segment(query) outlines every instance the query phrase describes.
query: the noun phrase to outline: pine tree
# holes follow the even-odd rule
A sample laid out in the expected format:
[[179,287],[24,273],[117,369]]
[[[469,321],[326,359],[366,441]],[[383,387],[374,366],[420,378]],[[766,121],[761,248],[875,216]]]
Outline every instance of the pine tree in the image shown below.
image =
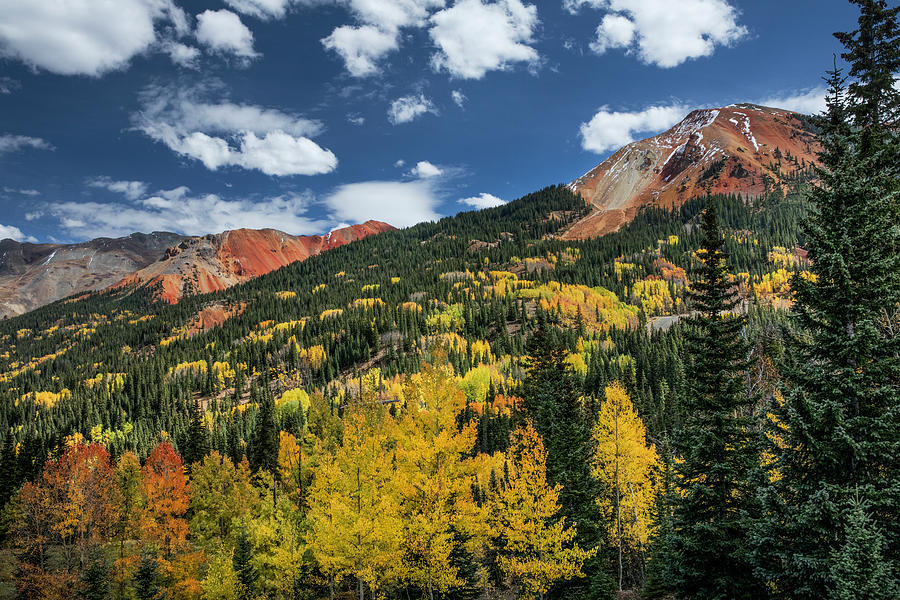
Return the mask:
[[253,471],[265,470],[276,476],[279,444],[279,431],[275,419],[275,409],[274,402],[270,394],[264,391],[259,407],[248,451],[248,460]]
[[208,453],[210,449],[209,436],[209,432],[206,426],[204,414],[199,399],[195,399],[191,413],[191,417],[185,435],[184,442],[182,443],[184,463],[188,472],[193,464],[201,461]]
[[81,574],[81,588],[79,591],[79,597],[83,600],[105,600],[109,594],[108,570],[102,556],[95,556],[88,566]]
[[0,508],[4,507],[15,491],[17,482],[17,461],[14,438],[12,431],[9,431],[5,437],[2,449],[0,452]]
[[733,313],[738,303],[732,289],[716,206],[710,205],[703,214],[699,279],[692,283],[692,298],[697,315],[688,321],[691,327],[686,345],[691,369],[685,403],[685,424],[676,437],[676,450],[681,459],[676,465],[673,547],[677,571],[676,589],[683,598],[722,599],[758,598],[763,595],[747,556],[750,521],[748,513],[755,494],[753,475],[758,463],[758,446],[751,432],[753,401],[745,392],[743,375],[747,368],[748,346],[741,336],[746,319]]
[[[599,510],[596,502],[597,484],[591,469],[592,449],[591,419],[581,401],[581,385],[576,375],[565,361],[569,351],[551,333],[549,324],[542,319],[526,346],[528,357],[528,371],[521,388],[526,412],[530,417],[546,448],[547,476],[552,485],[560,485],[560,502],[563,514],[578,526],[576,541],[584,549],[593,550],[599,548],[604,541]],[[613,587],[611,579],[598,552],[593,552],[585,569],[586,577],[561,583],[565,590],[553,590],[562,597],[596,597],[611,594]]]
[[884,537],[865,513],[863,505],[858,500],[848,514],[848,519],[844,527],[845,539],[843,546],[830,557],[830,576],[835,585],[830,600],[893,600],[900,596],[900,588],[896,579],[892,574],[890,565],[884,559],[883,554],[885,543]]
[[256,584],[258,576],[253,564],[253,552],[249,536],[245,527],[240,528],[236,541],[232,561],[233,568],[241,587],[240,596],[243,599],[255,598]]
[[143,553],[134,577],[134,588],[136,596],[140,600],[163,600],[166,596],[160,585],[159,562],[155,555],[149,551]]
[[875,527],[885,533],[885,558],[895,573],[900,567],[900,469],[896,457],[900,436],[900,340],[896,331],[900,309],[900,232],[896,226],[900,215],[900,156],[895,127],[900,96],[894,88],[894,75],[900,68],[900,31],[897,24],[898,10],[879,0],[852,0],[861,8],[857,31],[837,35],[846,48],[853,80],[848,89],[839,69],[830,72],[826,114],[815,121],[822,131],[821,184],[812,194],[812,210],[805,230],[812,275],[792,281],[796,296],[795,324],[798,331],[790,341],[790,361],[785,366],[784,404],[775,406],[778,476],[766,493],[768,518],[759,531],[757,561],[782,596],[800,600],[826,597],[834,591],[832,560],[847,542],[845,529],[858,495]]

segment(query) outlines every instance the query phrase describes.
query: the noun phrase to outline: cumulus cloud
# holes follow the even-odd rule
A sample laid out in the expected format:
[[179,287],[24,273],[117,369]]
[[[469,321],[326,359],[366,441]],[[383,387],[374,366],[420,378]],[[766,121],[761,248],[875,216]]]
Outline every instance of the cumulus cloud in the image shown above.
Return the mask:
[[325,203],[331,211],[333,219],[340,222],[358,223],[373,219],[384,221],[396,227],[405,227],[426,221],[432,221],[441,217],[436,211],[439,201],[430,185],[422,181],[400,182],[378,181],[342,185],[325,199]]
[[169,54],[170,59],[177,65],[187,68],[197,68],[200,55],[200,51],[196,48],[176,41],[168,41],[163,46],[164,51]]
[[98,188],[102,188],[122,195],[131,200],[135,200],[140,197],[146,194],[147,188],[147,183],[140,181],[118,181],[106,176],[101,176],[87,180],[87,186]]
[[574,13],[584,6],[607,11],[597,30],[597,37],[590,47],[600,55],[610,49],[625,49],[636,54],[642,62],[665,68],[675,67],[690,59],[710,56],[718,46],[729,46],[744,38],[749,31],[738,23],[738,12],[729,0],[633,0],[564,0],[564,6]]
[[809,90],[781,95],[771,96],[758,102],[760,104],[775,108],[780,108],[800,113],[812,115],[822,113],[826,108],[825,100],[826,94],[826,90],[823,86]]
[[453,101],[458,107],[463,108],[467,98],[460,90],[453,90],[451,93],[451,97]]
[[436,113],[437,112],[432,102],[423,94],[402,97],[395,100],[391,103],[388,112],[388,117],[391,123],[395,125],[410,122],[418,117],[428,113]]
[[537,51],[529,45],[533,40],[534,31],[539,23],[536,6],[523,4],[520,0],[501,0],[486,4],[481,0],[460,0],[452,7],[441,11],[432,16],[430,35],[438,50],[432,57],[432,66],[435,71],[447,71],[454,77],[465,79],[481,79],[488,71],[509,69],[514,63],[536,64],[539,58]]
[[[354,77],[364,77],[380,73],[381,69],[380,61],[388,54],[398,49],[400,45],[402,28],[423,27],[431,10],[445,6],[445,0],[345,0],[337,3],[345,4],[354,16],[356,24],[339,26],[328,36],[321,40],[325,48],[338,54],[343,60],[347,71]],[[320,0],[326,2],[335,0]]]
[[253,47],[253,34],[241,21],[238,15],[226,9],[219,10],[207,10],[197,16],[197,29],[195,34],[198,41],[212,51],[227,54],[232,54],[243,59],[251,59],[258,56]]
[[29,242],[36,243],[38,240],[32,236],[26,235],[17,227],[4,225],[0,224],[0,240],[6,239],[10,239],[21,242]]
[[415,177],[422,179],[437,177],[443,174],[443,170],[428,161],[419,161],[414,168],[411,169],[410,174]]
[[505,205],[506,201],[491,194],[487,193],[481,193],[480,195],[466,198],[460,199],[458,203],[472,207],[479,210],[489,208]]
[[163,190],[137,201],[124,203],[72,202],[55,203],[48,206],[45,213],[59,222],[59,227],[72,237],[84,239],[100,236],[117,237],[128,235],[136,231],[169,231],[189,235],[198,235],[243,227],[254,228],[275,228],[293,234],[307,234],[320,233],[328,229],[330,222],[305,216],[312,198],[303,194],[290,194],[262,200],[254,199],[226,199],[214,194],[192,195],[186,186],[169,190]]
[[19,151],[26,148],[30,148],[44,150],[54,150],[54,147],[46,141],[40,138],[27,136],[4,134],[0,136],[0,154]]
[[69,0],[62,2],[55,0],[0,0],[0,55],[19,60],[32,67],[63,75],[80,75],[99,76],[107,72],[126,67],[133,57],[146,51],[165,35],[183,35],[187,28],[187,16],[170,0]]
[[204,101],[202,97],[212,91],[203,87],[178,91],[167,87],[151,87],[142,92],[143,110],[133,116],[135,127],[153,139],[163,143],[178,154],[200,161],[211,171],[228,166],[256,169],[266,174],[278,176],[323,174],[333,171],[337,165],[337,158],[330,150],[324,149],[309,138],[321,132],[323,126],[318,122],[274,109],[225,101],[214,103]]
[[586,150],[601,154],[633,142],[637,134],[653,134],[667,129],[679,122],[688,113],[688,108],[682,105],[652,106],[644,110],[632,112],[622,112],[612,111],[607,107],[602,107],[590,121],[581,125],[582,147]]
[[363,77],[375,74],[381,71],[377,62],[390,52],[398,48],[397,32],[386,32],[376,27],[366,25],[357,27],[349,26],[342,26],[335,29],[328,37],[324,38],[322,42],[326,49],[334,51],[343,59],[347,71],[354,77]]

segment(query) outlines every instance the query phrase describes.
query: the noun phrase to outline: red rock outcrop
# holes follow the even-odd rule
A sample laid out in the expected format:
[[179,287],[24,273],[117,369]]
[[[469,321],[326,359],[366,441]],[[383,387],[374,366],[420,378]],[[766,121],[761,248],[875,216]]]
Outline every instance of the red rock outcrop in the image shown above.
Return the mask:
[[793,172],[815,164],[818,145],[815,135],[806,128],[798,115],[789,111],[748,104],[740,104],[718,109],[694,110],[680,123],[663,134],[625,146],[588,173],[571,183],[570,187],[582,196],[594,208],[589,215],[572,226],[564,234],[565,239],[585,239],[614,231],[630,221],[641,207],[653,204],[663,207],[674,207],[697,195],[711,193],[736,193],[754,196],[778,186],[784,186]]
[[137,285],[152,287],[160,300],[175,304],[184,295],[219,291],[270,272],[287,265],[368,236],[395,229],[386,223],[375,221],[337,229],[326,235],[295,236],[272,229],[255,230],[243,229],[228,231],[219,234],[188,238],[168,249],[162,259],[122,279],[118,286]]

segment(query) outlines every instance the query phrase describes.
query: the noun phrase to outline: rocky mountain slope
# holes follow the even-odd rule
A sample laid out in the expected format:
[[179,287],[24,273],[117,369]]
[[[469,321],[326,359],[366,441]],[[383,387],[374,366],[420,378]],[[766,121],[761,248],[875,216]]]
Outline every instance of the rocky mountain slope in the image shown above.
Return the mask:
[[41,244],[21,243],[8,239],[0,241],[0,318],[24,313],[37,307],[73,294],[105,288],[115,284],[124,277],[157,261],[169,247],[178,245],[186,237],[172,233],[156,232],[149,234],[137,233],[121,239],[101,238],[78,244]]
[[332,248],[393,228],[385,223],[370,221],[363,224],[341,228],[323,236],[295,236],[271,229],[259,230],[244,229],[197,237],[189,237],[171,233],[134,234],[118,239],[101,238],[78,244],[42,244],[20,243],[9,239],[0,241],[0,318],[17,315],[73,294],[104,289],[116,285],[135,284],[153,286],[163,301],[175,302],[186,293],[205,292],[220,290]]
[[564,233],[566,239],[583,239],[615,231],[634,217],[640,207],[651,204],[669,207],[680,205],[693,196],[709,193],[736,193],[755,196],[779,186],[785,187],[797,172],[807,169],[816,163],[817,140],[801,116],[789,111],[748,104],[740,104],[717,109],[704,109],[691,112],[681,123],[660,135],[624,146],[588,173],[571,183],[571,189],[580,194],[593,208],[592,212]]
[[395,229],[386,223],[371,220],[361,224],[337,229],[326,235],[296,236],[272,229],[255,230],[241,229],[187,239],[167,250],[161,259],[123,279],[118,285],[145,285],[153,288],[161,300],[175,304],[183,295],[219,291],[267,273],[289,264],[368,236]]

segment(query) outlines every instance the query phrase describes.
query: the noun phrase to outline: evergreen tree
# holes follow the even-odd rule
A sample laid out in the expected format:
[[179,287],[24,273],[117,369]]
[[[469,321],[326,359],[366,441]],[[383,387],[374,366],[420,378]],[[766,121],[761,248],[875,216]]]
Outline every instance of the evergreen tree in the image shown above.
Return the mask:
[[561,512],[577,526],[576,542],[582,548],[593,551],[585,566],[586,577],[557,584],[550,597],[571,598],[595,598],[611,595],[614,585],[599,550],[605,541],[599,508],[596,502],[597,484],[591,468],[592,450],[592,422],[581,402],[581,384],[566,362],[568,351],[552,334],[548,324],[543,319],[525,347],[528,354],[528,371],[522,385],[522,394],[525,407],[544,443],[547,455],[547,476],[552,485],[561,485],[560,496]]
[[826,597],[837,590],[833,562],[847,544],[845,524],[851,519],[857,494],[865,506],[874,527],[885,533],[885,557],[895,574],[900,566],[900,464],[896,459],[900,440],[900,339],[896,332],[900,299],[900,201],[900,154],[895,127],[900,96],[894,88],[894,75],[900,68],[900,31],[897,24],[898,10],[879,0],[853,0],[861,8],[857,31],[836,35],[845,46],[853,81],[848,89],[837,67],[830,75],[826,114],[815,121],[822,131],[821,186],[814,191],[806,234],[812,278],[794,277],[796,333],[791,341],[783,404],[775,405],[778,477],[766,492],[768,518],[759,531],[758,562],[781,596],[800,600]]
[[748,536],[751,528],[750,511],[755,493],[753,475],[758,466],[759,446],[751,432],[754,403],[745,390],[744,374],[747,369],[748,346],[741,336],[746,319],[734,313],[738,303],[733,291],[716,206],[710,205],[702,215],[703,240],[699,256],[702,264],[691,295],[697,315],[690,319],[687,347],[691,370],[685,402],[685,423],[676,437],[676,450],[681,459],[676,464],[673,546],[677,572],[675,586],[680,596],[686,598],[731,600],[764,597],[748,559]]
[[160,585],[159,563],[157,558],[152,552],[146,551],[142,556],[134,577],[134,588],[136,596],[140,600],[163,600],[166,596]]
[[245,599],[254,598],[258,575],[253,564],[253,552],[247,529],[243,527],[239,530],[236,542],[232,562],[234,571],[241,586],[240,598]]
[[893,600],[900,596],[900,588],[896,579],[892,574],[890,565],[884,560],[883,553],[885,542],[884,537],[867,516],[861,503],[857,502],[850,511],[844,528],[845,538],[843,546],[832,554],[830,561],[830,575],[835,587],[830,597],[833,600]]
[[9,431],[5,437],[3,445],[0,451],[0,508],[4,507],[14,493],[17,486],[17,461],[13,436],[12,431]]
[[102,556],[95,556],[88,566],[82,573],[80,578],[82,587],[79,591],[79,597],[83,600],[105,600],[109,594],[108,570]]
[[277,474],[277,462],[279,446],[279,430],[276,423],[274,402],[269,391],[264,390],[259,406],[251,439],[248,450],[248,460],[253,471],[265,470],[275,475]]
[[187,428],[182,446],[183,450],[182,454],[186,468],[188,472],[194,463],[199,462],[207,455],[210,449],[209,432],[206,426],[204,415],[199,399],[195,399],[191,413],[191,417]]

